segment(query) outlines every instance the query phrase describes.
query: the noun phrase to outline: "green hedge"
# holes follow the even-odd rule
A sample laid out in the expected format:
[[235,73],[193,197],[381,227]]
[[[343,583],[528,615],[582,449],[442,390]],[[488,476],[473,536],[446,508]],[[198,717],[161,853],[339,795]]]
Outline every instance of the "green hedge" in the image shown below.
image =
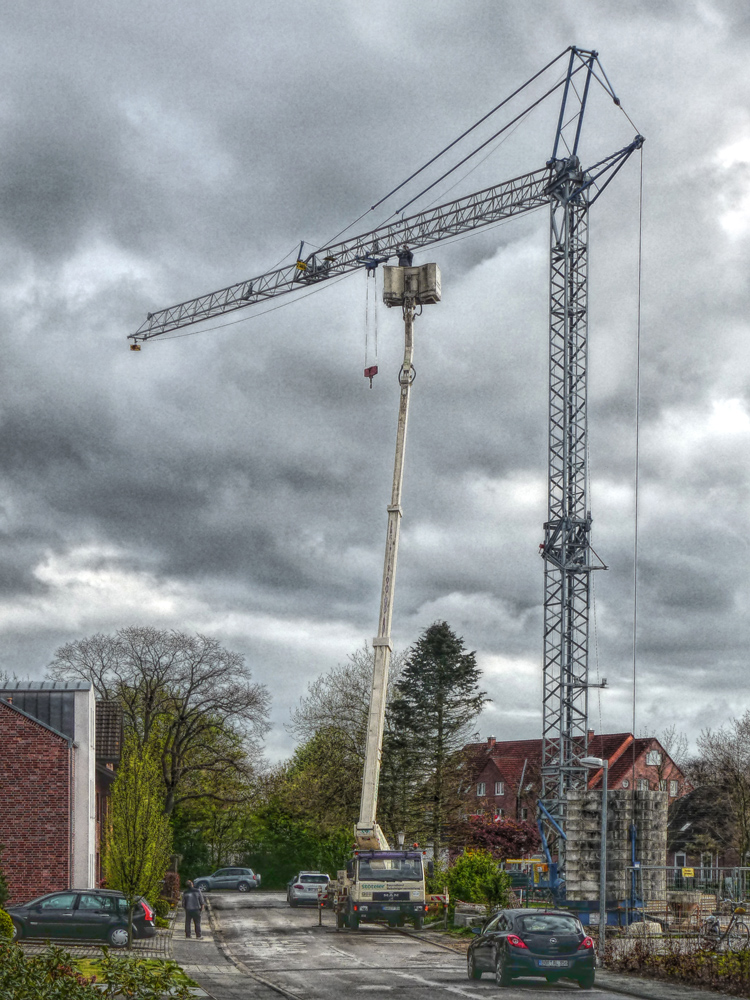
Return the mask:
[[9,939],[13,937],[13,923],[9,914],[4,910],[0,908],[0,939],[7,938]]

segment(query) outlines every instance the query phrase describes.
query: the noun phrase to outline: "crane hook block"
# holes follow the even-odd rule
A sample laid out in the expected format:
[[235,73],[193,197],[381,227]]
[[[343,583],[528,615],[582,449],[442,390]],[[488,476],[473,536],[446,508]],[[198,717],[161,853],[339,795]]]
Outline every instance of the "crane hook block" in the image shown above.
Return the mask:
[[370,388],[372,388],[373,377],[378,373],[378,366],[374,365],[364,369],[364,377],[369,378],[370,384]]
[[140,344],[136,343],[132,343],[130,346],[130,350],[133,351],[139,351],[142,349],[141,348]]

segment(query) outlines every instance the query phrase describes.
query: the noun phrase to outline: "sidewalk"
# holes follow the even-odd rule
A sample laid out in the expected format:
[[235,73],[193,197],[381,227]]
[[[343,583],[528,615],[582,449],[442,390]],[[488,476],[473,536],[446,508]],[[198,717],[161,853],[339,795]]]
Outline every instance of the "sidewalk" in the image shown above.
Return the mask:
[[278,1000],[279,994],[249,975],[245,975],[225,955],[215,936],[215,923],[209,905],[203,915],[200,940],[193,937],[186,939],[184,935],[185,911],[180,907],[177,912],[172,941],[172,956],[188,976],[200,985],[204,995],[216,1000]]
[[673,983],[655,979],[597,969],[595,986],[642,1000],[720,1000],[726,1000],[729,994],[678,983]]

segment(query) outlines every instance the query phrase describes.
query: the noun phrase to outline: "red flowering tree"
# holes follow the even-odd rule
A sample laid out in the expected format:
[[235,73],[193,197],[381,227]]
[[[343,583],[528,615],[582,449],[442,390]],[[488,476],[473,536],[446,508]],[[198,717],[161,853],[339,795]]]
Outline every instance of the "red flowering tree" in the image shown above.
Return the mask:
[[488,851],[496,860],[502,860],[526,857],[541,850],[541,842],[537,827],[533,822],[502,818],[496,820],[488,815],[475,815],[453,823],[450,833],[450,842],[451,854],[459,853],[467,849]]

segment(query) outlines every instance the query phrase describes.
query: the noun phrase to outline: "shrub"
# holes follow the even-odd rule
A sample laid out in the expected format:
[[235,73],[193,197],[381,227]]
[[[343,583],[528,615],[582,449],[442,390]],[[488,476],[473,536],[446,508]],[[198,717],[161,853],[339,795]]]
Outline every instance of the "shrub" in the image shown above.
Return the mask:
[[12,997],[16,1000],[94,1000],[103,994],[93,986],[93,981],[81,975],[73,966],[71,956],[61,948],[52,948],[39,955],[26,956],[18,946],[0,939],[0,997]]
[[155,901],[154,908],[157,917],[164,918],[168,917],[171,908],[168,900],[166,899],[160,898]]
[[[0,867],[0,909],[4,906],[9,896],[9,892],[6,879],[3,872],[2,867]],[[4,845],[0,844],[0,857],[4,849]]]
[[4,938],[8,938],[12,939],[13,935],[13,923],[9,914],[4,910],[0,908],[0,939]]
[[448,887],[452,903],[458,900],[486,905],[489,909],[510,906],[511,883],[510,874],[499,869],[498,864],[487,850],[467,850],[464,854],[458,857],[445,874],[445,880]]

